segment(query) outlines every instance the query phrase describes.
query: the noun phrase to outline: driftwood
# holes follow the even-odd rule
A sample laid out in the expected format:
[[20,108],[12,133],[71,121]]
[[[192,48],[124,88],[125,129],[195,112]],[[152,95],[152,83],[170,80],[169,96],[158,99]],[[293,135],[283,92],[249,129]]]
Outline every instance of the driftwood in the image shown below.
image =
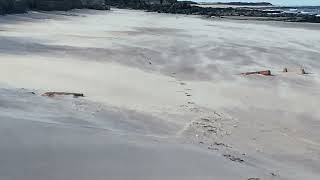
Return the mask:
[[241,73],[241,75],[249,75],[258,74],[267,76],[271,76],[271,71],[269,70],[264,70],[266,71],[261,71],[251,72]]
[[80,93],[75,93],[61,92],[47,92],[43,94],[42,95],[42,96],[53,97],[57,95],[61,95],[59,96],[64,95],[64,96],[67,95],[71,95],[76,98],[79,97],[84,97],[84,94]]

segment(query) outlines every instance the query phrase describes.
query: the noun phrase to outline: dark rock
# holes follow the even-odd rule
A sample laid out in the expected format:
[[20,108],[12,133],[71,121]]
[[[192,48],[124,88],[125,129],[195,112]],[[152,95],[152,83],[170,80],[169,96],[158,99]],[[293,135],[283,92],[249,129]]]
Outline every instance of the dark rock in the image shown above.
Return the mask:
[[271,175],[276,177],[277,175],[278,174],[272,173],[270,173]]
[[272,6],[274,5],[268,2],[219,2],[217,3],[211,3],[213,4],[228,5],[243,6]]
[[214,148],[209,146],[208,148],[209,150],[213,150],[218,151],[219,149],[218,148]]
[[[188,1],[164,0],[108,0],[108,5],[115,6],[119,8],[140,9],[145,10],[151,12],[166,13],[179,14],[202,15],[208,17],[221,17],[234,16],[257,17],[264,17],[263,21],[264,20],[275,20],[293,22],[305,22],[320,23],[320,17],[315,15],[303,14],[286,13],[282,11],[267,10],[250,8],[220,8],[204,7],[194,6]],[[259,5],[259,3],[248,3],[254,5]],[[271,4],[265,3],[261,3],[264,5],[269,5]]]
[[214,145],[219,146],[223,146],[228,148],[232,148],[232,147],[226,144],[222,143],[215,142]]
[[106,10],[110,7],[106,5],[105,0],[0,0],[0,14],[17,13],[21,13],[25,12],[29,9],[40,10],[44,10],[48,11],[55,10],[68,10],[76,8],[88,8],[100,10]]
[[31,2],[32,6],[36,9],[43,10],[51,11],[49,10],[69,10],[75,8],[87,8],[101,10],[105,10],[109,8],[106,5],[105,0],[31,0]]
[[224,155],[223,156],[232,161],[236,162],[240,162],[240,163],[244,162],[244,160],[238,157],[232,156],[234,155],[226,154]]
[[0,14],[15,13],[20,13],[25,12],[28,6],[28,1],[26,0],[19,0],[21,1],[15,0],[0,0]]

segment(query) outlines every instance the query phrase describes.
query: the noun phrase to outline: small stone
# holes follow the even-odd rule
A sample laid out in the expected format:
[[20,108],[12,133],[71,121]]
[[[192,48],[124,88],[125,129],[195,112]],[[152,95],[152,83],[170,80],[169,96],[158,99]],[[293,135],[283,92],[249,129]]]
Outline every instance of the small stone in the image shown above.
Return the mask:
[[205,118],[201,118],[201,120],[209,122],[210,120],[211,119]]
[[242,159],[229,154],[224,154],[223,156],[232,161],[241,163],[245,161]]
[[218,148],[214,148],[209,146],[208,148],[209,150],[213,150],[218,151],[219,149]]
[[273,176],[278,176],[274,173],[269,173]]
[[303,75],[306,74],[307,74],[304,68],[300,68],[299,73]]
[[285,68],[284,67],[283,72],[288,72],[288,70],[289,69]]

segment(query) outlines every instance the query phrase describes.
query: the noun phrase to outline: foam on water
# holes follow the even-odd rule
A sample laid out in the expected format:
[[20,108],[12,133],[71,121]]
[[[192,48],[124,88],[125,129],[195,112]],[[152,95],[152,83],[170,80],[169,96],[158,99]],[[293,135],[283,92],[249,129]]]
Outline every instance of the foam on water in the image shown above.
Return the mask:
[[289,13],[296,13],[307,14],[314,15],[318,14],[319,16],[320,12],[320,7],[318,6],[304,6],[306,7],[300,6],[302,7],[283,7],[281,8],[284,12]]

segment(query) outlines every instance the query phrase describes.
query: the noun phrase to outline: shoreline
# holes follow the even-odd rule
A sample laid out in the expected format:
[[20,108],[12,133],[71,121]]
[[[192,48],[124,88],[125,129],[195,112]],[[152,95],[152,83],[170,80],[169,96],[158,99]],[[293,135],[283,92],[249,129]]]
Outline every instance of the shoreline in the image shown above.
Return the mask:
[[277,19],[282,21],[295,22],[299,22],[320,23],[320,17],[315,14],[297,13],[288,12],[280,8],[272,7],[258,8],[260,7],[250,6],[246,7],[240,6],[228,6],[222,5],[222,7],[218,5],[213,7],[207,6],[204,7],[200,4],[193,4],[189,2],[176,2],[169,4],[158,4],[138,3],[132,4],[118,3],[112,1],[110,4],[111,6],[125,9],[134,9],[143,10],[151,12],[177,14],[196,15],[200,15],[210,17],[214,17],[235,16],[244,17],[255,18],[259,21],[259,18],[270,19],[274,20]]
[[[10,7],[3,7],[1,13],[2,15],[9,14],[21,13],[25,13],[29,10],[43,10],[47,11],[62,10],[69,10],[79,8],[84,8],[100,10],[110,10],[110,6],[119,8],[128,9],[135,9],[148,11],[152,12],[176,14],[196,15],[200,15],[208,17],[221,18],[229,18],[242,20],[245,19],[252,19],[264,21],[274,21],[297,22],[320,23],[320,14],[305,13],[304,11],[291,12],[290,7],[272,6],[249,6],[233,5],[217,4],[213,5],[191,4],[187,2],[175,2],[163,4],[151,4],[144,2],[136,2],[132,4],[126,4],[123,2],[121,3],[110,1],[109,4],[105,4],[99,1],[97,2],[92,2],[89,0],[85,3],[88,3],[82,5],[78,3],[70,3],[62,7],[60,3],[53,3],[50,7],[40,3],[27,3],[27,1],[16,2]],[[301,6],[300,8],[304,7],[306,8],[311,6]]]

